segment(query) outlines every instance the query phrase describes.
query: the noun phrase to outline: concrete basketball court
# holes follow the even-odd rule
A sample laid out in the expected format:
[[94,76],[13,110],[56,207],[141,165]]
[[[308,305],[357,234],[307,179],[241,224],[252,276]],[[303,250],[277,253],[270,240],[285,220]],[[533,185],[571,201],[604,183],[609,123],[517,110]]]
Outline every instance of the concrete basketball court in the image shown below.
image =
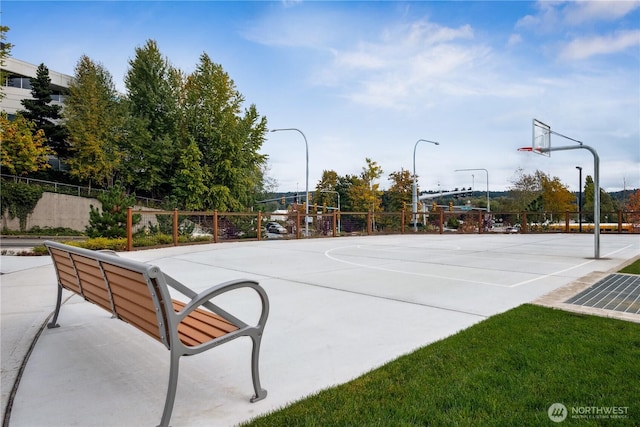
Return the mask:
[[[158,249],[119,254],[123,257],[152,263],[197,292],[227,280],[242,278],[258,280],[269,295],[271,308],[262,345],[260,365],[262,385],[268,392],[267,399],[251,404],[250,339],[239,339],[196,356],[181,358],[177,397],[171,421],[172,426],[230,426],[277,409],[327,387],[346,382],[401,355],[451,335],[493,315],[534,300],[596,272],[610,272],[640,254],[640,235],[601,235],[600,259],[594,260],[594,235],[539,234],[521,235],[406,235],[228,243]],[[10,413],[10,426],[151,426],[159,424],[168,381],[169,352],[159,343],[75,295],[63,305],[58,322],[61,328],[43,330],[26,364]],[[35,335],[55,306],[56,277],[48,257],[2,257],[2,405],[3,415],[11,387]],[[226,297],[222,302],[251,315],[255,302],[250,293]]]

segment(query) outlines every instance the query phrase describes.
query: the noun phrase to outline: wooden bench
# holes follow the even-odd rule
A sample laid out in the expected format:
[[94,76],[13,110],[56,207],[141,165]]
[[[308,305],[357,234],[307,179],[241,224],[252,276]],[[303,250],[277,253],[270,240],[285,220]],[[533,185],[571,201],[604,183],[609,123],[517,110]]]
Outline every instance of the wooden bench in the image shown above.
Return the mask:
[[[251,370],[255,394],[249,401],[254,402],[265,398],[267,393],[260,385],[259,372],[259,356],[261,340],[269,310],[269,300],[264,290],[256,281],[244,280],[229,281],[210,288],[198,294],[162,272],[158,267],[120,257],[113,253],[94,251],[48,241],[44,243],[51,255],[58,280],[58,292],[56,306],[52,321],[48,324],[49,328],[58,327],[57,321],[61,306],[63,288],[73,292],[108,311],[115,317],[126,322],[162,343],[170,352],[169,384],[160,426],[168,426],[175,400],[180,356],[197,354],[239,337],[248,336],[252,341]],[[250,326],[210,301],[215,297],[238,288],[249,288],[257,292],[261,301],[261,313],[256,326]],[[191,300],[187,302],[172,299],[168,288],[174,289]]]

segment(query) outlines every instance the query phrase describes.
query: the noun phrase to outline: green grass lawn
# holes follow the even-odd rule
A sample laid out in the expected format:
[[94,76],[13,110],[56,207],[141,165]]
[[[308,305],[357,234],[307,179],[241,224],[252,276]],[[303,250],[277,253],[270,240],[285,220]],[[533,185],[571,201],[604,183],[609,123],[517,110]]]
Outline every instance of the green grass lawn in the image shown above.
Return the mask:
[[640,276],[640,259],[639,259],[634,262],[621,270],[620,271],[621,273],[632,274],[639,274]]
[[[527,304],[486,320],[457,334],[401,357],[348,383],[325,390],[273,413],[244,424],[250,426],[475,426],[613,425],[640,426],[640,324],[618,320],[578,314]],[[590,407],[605,408],[617,407],[622,419],[574,418],[574,411],[588,411]],[[547,411],[553,403],[561,403],[567,408],[568,416],[560,425],[551,421]]]

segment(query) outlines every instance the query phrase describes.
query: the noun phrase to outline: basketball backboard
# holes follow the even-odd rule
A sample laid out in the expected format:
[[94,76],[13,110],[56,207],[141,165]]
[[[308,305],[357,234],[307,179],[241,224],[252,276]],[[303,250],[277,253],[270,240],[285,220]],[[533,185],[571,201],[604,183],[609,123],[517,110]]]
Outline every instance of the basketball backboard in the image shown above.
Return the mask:
[[536,119],[533,119],[533,124],[532,151],[538,154],[544,155],[550,157],[550,146],[551,148],[550,139],[551,131],[549,126]]

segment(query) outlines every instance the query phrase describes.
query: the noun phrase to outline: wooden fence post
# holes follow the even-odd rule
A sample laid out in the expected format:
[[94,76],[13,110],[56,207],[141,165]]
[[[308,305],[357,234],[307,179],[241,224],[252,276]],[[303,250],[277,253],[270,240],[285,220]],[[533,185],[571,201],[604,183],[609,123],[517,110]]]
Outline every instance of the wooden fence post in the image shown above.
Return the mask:
[[174,208],[173,217],[173,242],[174,246],[178,246],[178,212],[177,208]]
[[618,233],[622,233],[622,211],[620,210],[618,210]]
[[215,211],[213,213],[213,229],[214,239],[214,243],[218,243],[218,213],[219,212]]
[[260,241],[261,239],[261,228],[262,212],[260,211],[258,211],[257,224],[257,240]]
[[127,210],[126,231],[127,239],[126,250],[128,251],[132,251],[133,246],[132,241],[132,226],[133,228],[132,220],[132,216],[133,216],[131,207],[128,207]]
[[333,233],[333,237],[337,237],[337,214],[336,210],[333,210],[333,214],[332,223],[333,227],[332,228]]

